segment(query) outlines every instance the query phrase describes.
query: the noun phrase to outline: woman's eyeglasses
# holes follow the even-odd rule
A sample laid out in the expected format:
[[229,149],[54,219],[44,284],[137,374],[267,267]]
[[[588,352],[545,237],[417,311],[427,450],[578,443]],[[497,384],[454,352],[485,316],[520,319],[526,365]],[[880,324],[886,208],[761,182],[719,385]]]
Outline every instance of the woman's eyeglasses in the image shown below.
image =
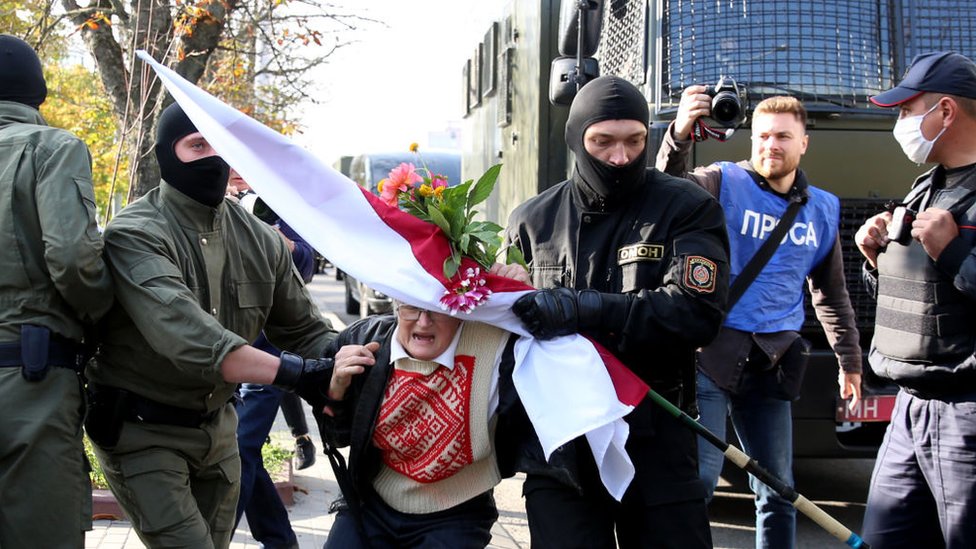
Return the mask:
[[422,314],[426,313],[430,322],[434,322],[438,319],[433,312],[425,309],[422,309],[407,305],[400,305],[397,309],[397,315],[400,320],[409,321],[415,321],[419,320]]
[[400,305],[397,309],[397,317],[401,320],[405,320],[409,322],[420,320],[420,315],[425,314],[427,315],[427,319],[433,322],[437,322],[443,316],[451,317],[448,315],[443,315],[443,313],[437,313],[409,305]]

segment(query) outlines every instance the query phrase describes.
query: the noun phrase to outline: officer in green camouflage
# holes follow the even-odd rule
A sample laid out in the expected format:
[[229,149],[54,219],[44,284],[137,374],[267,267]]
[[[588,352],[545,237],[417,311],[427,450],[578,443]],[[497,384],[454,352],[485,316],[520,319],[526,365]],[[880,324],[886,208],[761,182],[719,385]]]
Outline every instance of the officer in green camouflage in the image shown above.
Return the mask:
[[80,374],[84,358],[81,346],[85,324],[97,320],[112,305],[111,278],[101,258],[101,241],[96,227],[90,156],[85,144],[69,132],[48,126],[38,110],[47,92],[40,62],[32,48],[19,38],[0,34],[0,401],[3,411],[0,415],[0,547],[83,548],[85,530],[91,530],[91,492],[82,442],[83,386]]
[[[155,150],[163,182],[155,189],[123,210],[105,229],[105,255],[116,284],[116,304],[105,318],[102,346],[89,372],[93,403],[86,426],[110,485],[143,542],[150,547],[228,547],[232,536],[240,484],[240,463],[236,438],[237,417],[231,399],[239,382],[270,384],[296,391],[320,410],[326,405],[320,385],[328,386],[330,370],[326,361],[299,357],[320,357],[335,334],[329,322],[322,318],[295,269],[286,243],[278,233],[235,203],[223,201],[229,169],[175,102],[163,111],[158,122]],[[294,352],[277,357],[248,345],[262,330],[275,346]]]

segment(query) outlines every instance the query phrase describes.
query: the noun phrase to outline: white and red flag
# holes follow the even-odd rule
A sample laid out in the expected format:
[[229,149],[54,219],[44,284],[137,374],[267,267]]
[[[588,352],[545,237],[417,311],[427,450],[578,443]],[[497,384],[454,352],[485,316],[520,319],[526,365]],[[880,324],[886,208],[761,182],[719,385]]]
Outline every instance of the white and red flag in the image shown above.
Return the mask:
[[[265,202],[322,255],[355,278],[393,298],[415,306],[436,310],[449,282],[443,275],[443,261],[449,254],[449,242],[439,228],[388,205],[294,142],[217,99],[151,58],[145,51],[138,51],[138,56],[155,69],[165,86],[213,148],[252,186]],[[511,309],[513,302],[533,288],[512,280],[488,275],[489,299],[469,313],[455,313],[462,318],[484,322],[521,335],[515,349],[514,384],[548,459],[555,449],[577,437],[586,435],[605,486],[616,499],[621,499],[635,472],[624,448],[630,430],[622,418],[647,394],[648,386],[608,352],[582,336],[574,335],[543,342],[531,338]]]

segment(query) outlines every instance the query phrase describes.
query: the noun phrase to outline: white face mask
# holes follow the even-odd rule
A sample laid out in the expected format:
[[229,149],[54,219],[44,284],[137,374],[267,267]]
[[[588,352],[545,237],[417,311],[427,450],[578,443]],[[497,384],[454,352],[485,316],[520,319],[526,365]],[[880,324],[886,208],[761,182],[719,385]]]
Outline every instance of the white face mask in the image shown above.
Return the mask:
[[938,107],[938,103],[923,114],[898,119],[892,133],[906,155],[912,162],[919,164],[925,163],[935,143],[946,129],[945,127],[931,140],[926,139],[922,133],[921,126],[924,118]]

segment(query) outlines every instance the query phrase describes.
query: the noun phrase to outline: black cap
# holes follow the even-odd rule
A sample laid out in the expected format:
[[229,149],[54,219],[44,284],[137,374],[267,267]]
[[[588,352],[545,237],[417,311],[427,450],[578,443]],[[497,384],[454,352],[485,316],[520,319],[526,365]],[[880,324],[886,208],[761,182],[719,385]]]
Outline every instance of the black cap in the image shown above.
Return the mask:
[[32,47],[21,39],[7,34],[0,34],[0,100],[19,102],[37,109],[45,100],[47,93],[46,85],[40,60]]
[[917,55],[912,62],[903,79],[896,87],[870,98],[871,102],[882,107],[895,107],[926,92],[947,94],[976,99],[976,63],[961,54],[954,52],[934,52]]

